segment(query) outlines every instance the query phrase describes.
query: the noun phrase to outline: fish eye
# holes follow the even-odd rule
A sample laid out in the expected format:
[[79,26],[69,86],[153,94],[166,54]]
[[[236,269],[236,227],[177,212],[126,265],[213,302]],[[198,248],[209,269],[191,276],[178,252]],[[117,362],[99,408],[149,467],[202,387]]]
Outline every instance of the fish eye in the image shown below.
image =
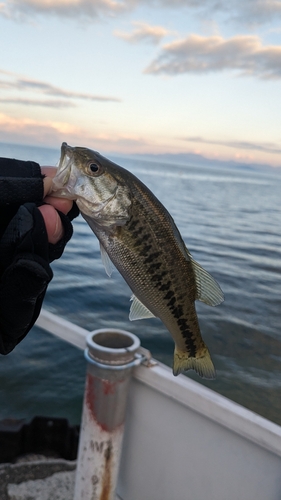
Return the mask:
[[90,168],[91,172],[95,173],[98,172],[99,168],[99,165],[95,163],[90,163],[89,166],[89,170]]
[[86,164],[85,167],[86,174],[90,176],[96,177],[102,174],[103,170],[102,166],[98,161],[92,160],[89,159]]

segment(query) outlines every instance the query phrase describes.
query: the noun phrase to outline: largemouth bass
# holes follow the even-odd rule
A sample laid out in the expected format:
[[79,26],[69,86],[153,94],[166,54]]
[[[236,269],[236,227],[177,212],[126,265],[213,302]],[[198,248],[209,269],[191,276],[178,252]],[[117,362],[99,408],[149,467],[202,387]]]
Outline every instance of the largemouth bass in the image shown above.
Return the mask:
[[133,320],[155,316],[160,318],[171,334],[175,343],[173,370],[174,376],[185,370],[193,369],[201,376],[207,378],[215,378],[215,369],[207,347],[201,336],[194,300],[199,300],[213,306],[220,304],[223,300],[223,293],[214,278],[195,261],[186,247],[180,234],[170,214],[149,189],[130,172],[107,159],[97,152],[81,147],[71,147],[63,142],[61,149],[61,156],[54,182],[54,195],[75,200],[83,216],[99,240],[102,258],[107,274],[111,274],[111,262],[115,265],[133,292],[129,318]]

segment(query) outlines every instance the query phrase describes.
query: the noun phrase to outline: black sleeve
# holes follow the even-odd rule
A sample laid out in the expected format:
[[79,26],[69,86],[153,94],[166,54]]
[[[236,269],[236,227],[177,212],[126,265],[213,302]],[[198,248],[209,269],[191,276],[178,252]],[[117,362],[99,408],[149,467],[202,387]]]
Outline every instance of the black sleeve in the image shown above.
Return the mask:
[[0,158],[0,204],[18,203],[22,204],[23,203],[32,201],[37,202],[43,199],[43,184],[42,180],[44,176],[41,173],[40,165],[31,161],[23,161],[4,158]]
[[59,212],[64,228],[64,237],[55,245],[49,244],[43,218],[38,206],[43,205],[43,178],[40,167],[37,163],[0,158],[0,354],[8,354],[24,338],[31,328],[39,315],[48,284],[53,276],[49,263],[61,256],[67,242],[72,236],[72,226],[70,220],[79,214],[76,205],[67,216]]
[[25,337],[35,322],[40,312],[47,287],[53,276],[48,260],[48,243],[46,230],[42,215],[34,203],[21,205],[5,231],[0,243],[0,302],[1,306],[0,317],[0,354],[8,354]]
[[1,238],[9,222],[17,211],[20,205],[26,202],[32,202],[39,203],[43,198],[43,177],[39,164],[31,161],[24,161],[5,158],[0,158],[0,238]]

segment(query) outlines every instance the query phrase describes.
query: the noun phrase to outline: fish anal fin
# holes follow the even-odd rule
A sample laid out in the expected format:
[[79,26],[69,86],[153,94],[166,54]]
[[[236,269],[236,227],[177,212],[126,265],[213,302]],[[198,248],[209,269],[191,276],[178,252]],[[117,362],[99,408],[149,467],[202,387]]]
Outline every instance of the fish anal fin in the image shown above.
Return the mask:
[[153,313],[145,306],[143,304],[135,295],[132,295],[131,299],[132,303],[130,308],[129,319],[131,321],[137,320],[140,319],[145,319],[155,317]]
[[175,346],[173,369],[173,374],[176,376],[182,372],[192,369],[201,377],[207,379],[216,379],[216,374],[215,369],[208,350],[206,346],[201,355],[197,357],[190,357],[188,353],[180,350]]

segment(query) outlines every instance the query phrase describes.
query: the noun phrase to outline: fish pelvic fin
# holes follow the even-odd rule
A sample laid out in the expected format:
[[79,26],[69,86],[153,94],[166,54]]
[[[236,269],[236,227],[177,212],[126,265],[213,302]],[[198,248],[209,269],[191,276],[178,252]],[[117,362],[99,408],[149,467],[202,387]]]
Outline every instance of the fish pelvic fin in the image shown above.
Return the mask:
[[102,261],[103,264],[107,275],[110,277],[111,277],[113,270],[114,266],[109,257],[103,245],[100,242],[100,249]]
[[201,377],[207,379],[216,379],[216,374],[215,369],[208,350],[206,346],[205,346],[202,351],[197,357],[190,357],[188,352],[183,351],[175,347],[173,367],[173,374],[176,376],[182,372],[192,369]]

